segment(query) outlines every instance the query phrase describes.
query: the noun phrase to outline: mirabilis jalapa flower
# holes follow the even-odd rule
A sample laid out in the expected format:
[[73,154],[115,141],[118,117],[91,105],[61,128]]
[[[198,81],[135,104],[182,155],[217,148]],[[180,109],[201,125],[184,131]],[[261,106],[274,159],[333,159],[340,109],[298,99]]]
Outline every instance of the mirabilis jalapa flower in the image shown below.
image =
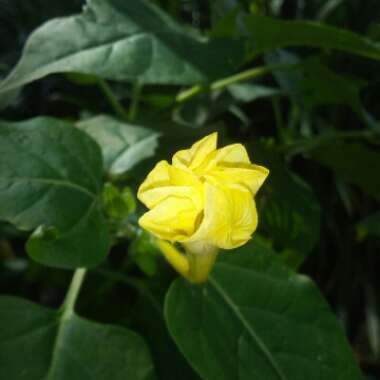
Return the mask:
[[[217,133],[212,133],[194,144],[190,149],[178,151],[173,157],[171,165],[166,161],[159,161],[138,189],[138,199],[150,209],[139,220],[139,225],[160,239],[156,243],[166,258],[177,271],[192,282],[202,282],[206,280],[215,260],[218,249],[233,249],[246,243],[256,229],[258,220],[254,197],[269,173],[268,169],[251,163],[246,150],[242,144],[233,144],[217,149]],[[186,253],[182,254],[170,243],[179,242],[184,246]]]

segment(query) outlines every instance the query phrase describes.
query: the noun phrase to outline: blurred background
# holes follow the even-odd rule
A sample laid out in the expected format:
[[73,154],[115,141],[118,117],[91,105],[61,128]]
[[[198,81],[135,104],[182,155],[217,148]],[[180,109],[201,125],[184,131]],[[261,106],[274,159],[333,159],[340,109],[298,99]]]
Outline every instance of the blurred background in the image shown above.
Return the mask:
[[[176,95],[183,89],[173,86],[146,86],[142,89],[134,123],[161,132],[160,142],[155,158],[143,161],[122,180],[134,190],[158,158],[168,158],[180,148],[186,147],[205,134],[217,130],[222,144],[238,141],[246,145],[253,161],[269,167],[272,175],[258,197],[260,221],[258,238],[278,251],[282,259],[293,269],[310,276],[317,284],[341,322],[361,366],[370,379],[380,379],[380,322],[379,318],[380,270],[380,74],[379,62],[340,52],[307,48],[293,48],[273,51],[262,58],[249,60],[241,70],[257,66],[283,64],[297,64],[297,70],[279,70],[255,80],[236,83],[221,90],[202,94],[172,106]],[[139,296],[136,287],[148,286],[152,296],[160,301],[174,274],[154,250],[148,236],[141,234],[131,240],[126,229],[124,236],[118,236],[109,261],[89,275],[80,304],[81,313],[97,320],[132,325],[151,341],[168,339],[162,323],[142,318],[142,309],[151,312],[152,306]],[[164,0],[157,4],[179,22],[207,34],[227,24],[229,15],[253,12],[288,20],[312,20],[347,29],[380,42],[380,8],[378,0]],[[0,119],[17,121],[41,115],[46,115],[72,120],[79,120],[92,115],[114,112],[98,85],[74,75],[52,75],[14,92],[0,102]],[[4,223],[0,223],[0,292],[20,295],[49,306],[59,306],[71,274],[67,271],[43,267],[30,261],[24,252],[25,234]],[[0,77],[5,76],[18,60],[27,37],[37,27],[49,19],[79,13],[84,2],[77,0],[0,0]],[[130,85],[110,82],[113,91],[124,106],[130,106],[132,89]],[[110,274],[113,268],[133,275],[129,281]],[[136,228],[137,215],[143,209],[139,205],[137,214],[131,215],[128,223]],[[99,277],[103,278],[102,286],[97,286]]]

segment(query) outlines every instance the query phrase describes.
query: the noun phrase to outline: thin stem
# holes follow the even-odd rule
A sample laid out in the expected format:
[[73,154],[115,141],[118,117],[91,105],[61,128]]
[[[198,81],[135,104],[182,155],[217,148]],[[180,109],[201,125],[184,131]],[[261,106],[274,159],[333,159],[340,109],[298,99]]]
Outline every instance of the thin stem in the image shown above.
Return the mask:
[[162,240],[157,240],[156,244],[159,249],[166,259],[178,273],[187,278],[189,271],[189,264],[188,260],[185,255],[181,254],[181,252],[176,249],[173,245],[166,241]]
[[294,64],[277,64],[279,65],[266,66],[258,67],[244,71],[226,78],[221,79],[216,81],[212,83],[208,86],[204,86],[198,85],[192,87],[179,93],[176,98],[176,103],[181,103],[187,101],[193,97],[201,93],[209,91],[211,92],[214,91],[221,90],[233,84],[253,79],[262,76],[266,75],[274,71],[279,70],[284,70],[293,69],[298,66]]
[[199,85],[197,85],[192,87],[191,87],[188,89],[181,92],[177,95],[175,100],[177,103],[181,103],[186,101],[199,94],[207,91],[207,87]]
[[73,277],[70,284],[61,308],[64,318],[74,313],[74,308],[86,273],[86,269],[80,268],[75,270]]
[[140,97],[141,92],[142,88],[141,84],[137,81],[133,83],[131,97],[131,102],[128,114],[128,119],[131,121],[135,120],[137,116],[138,112]]
[[128,114],[117,98],[114,94],[111,88],[108,83],[104,80],[100,78],[98,80],[98,85],[99,87],[102,91],[111,106],[114,111],[119,117],[123,119],[128,120],[129,116]]

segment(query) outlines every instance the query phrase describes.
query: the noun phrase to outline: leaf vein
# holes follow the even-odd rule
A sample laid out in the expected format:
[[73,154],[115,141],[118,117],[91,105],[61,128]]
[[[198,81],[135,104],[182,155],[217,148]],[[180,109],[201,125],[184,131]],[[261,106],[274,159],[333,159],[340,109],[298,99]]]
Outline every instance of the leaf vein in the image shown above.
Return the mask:
[[246,329],[250,336],[260,349],[274,370],[279,379],[283,380],[287,380],[287,378],[277,364],[270,351],[266,345],[254,330],[234,302],[213,277],[214,276],[210,276],[209,282],[215,290],[217,292],[230,308],[238,319]]

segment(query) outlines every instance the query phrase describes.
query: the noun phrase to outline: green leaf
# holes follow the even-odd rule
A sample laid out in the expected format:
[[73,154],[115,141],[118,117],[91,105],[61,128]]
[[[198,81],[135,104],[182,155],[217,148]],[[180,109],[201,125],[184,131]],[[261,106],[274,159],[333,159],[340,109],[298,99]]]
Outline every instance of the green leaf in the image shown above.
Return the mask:
[[361,188],[362,190],[376,199],[380,201],[380,182],[376,174],[380,172],[380,153],[360,143],[354,142],[346,142],[334,140],[330,140],[324,144],[320,144],[314,149],[310,153],[313,158],[330,169],[343,180],[349,183],[354,184]]
[[0,111],[12,105],[18,104],[17,103],[19,99],[20,91],[20,90],[16,88],[5,92],[0,98]]
[[264,187],[265,192],[261,198],[259,195],[260,206],[259,231],[272,242],[277,251],[281,251],[283,258],[294,268],[298,267],[311,251],[319,239],[321,212],[318,202],[311,188],[299,177],[286,166],[280,155],[276,153],[271,145],[263,141],[250,146],[251,155],[254,162],[270,168],[270,173]]
[[129,124],[105,115],[101,115],[78,123],[77,127],[89,134],[101,147],[103,155],[105,168],[112,175],[121,175],[146,158],[151,157],[154,153],[157,147],[160,134],[149,129]]
[[285,21],[255,14],[246,17],[246,25],[253,41],[253,50],[254,54],[260,54],[274,49],[295,46],[301,46],[316,47],[326,49],[334,49],[376,60],[380,60],[380,47],[372,41],[350,31],[310,21]]
[[95,142],[84,133],[68,123],[49,118],[35,118],[20,123],[0,122],[0,207],[0,219],[13,224],[21,230],[29,231],[38,228],[27,242],[27,252],[35,260],[46,265],[69,268],[96,265],[102,261],[107,253],[109,245],[108,231],[100,207],[100,196],[102,180],[102,165],[100,149]]
[[[0,93],[21,86],[53,73],[66,73],[75,72],[95,75],[103,78],[121,81],[137,81],[141,83],[192,84],[210,81],[230,74],[243,57],[244,52],[241,44],[230,39],[207,39],[189,31],[178,24],[150,2],[142,0],[131,1],[117,0],[88,0],[82,14],[53,20],[43,25],[32,34],[26,44],[20,62],[0,86]],[[225,49],[226,42],[230,48]]]
[[320,105],[327,104],[347,104],[360,115],[361,104],[359,94],[360,89],[364,86],[365,82],[357,80],[353,78],[341,75],[334,72],[317,59],[311,59],[304,62],[302,69],[304,77],[299,83],[300,96],[304,99],[307,110]]
[[237,100],[243,102],[251,102],[257,99],[267,97],[271,97],[279,95],[283,95],[283,91],[277,88],[270,87],[252,83],[239,83],[228,86],[228,90],[231,95]]
[[175,281],[167,295],[165,307],[165,315],[169,329],[178,346],[191,364],[205,380],[263,380],[334,380],[338,379],[353,380],[361,379],[361,375],[349,346],[339,324],[315,285],[305,276],[295,274],[282,265],[273,253],[255,241],[231,253],[225,253],[214,269],[207,283],[203,285],[193,285],[182,279]]
[[124,328],[111,325],[103,325],[82,318],[74,314],[65,315],[59,312],[39,306],[26,300],[3,296],[0,300],[0,323],[3,327],[0,331],[0,378],[15,380],[55,380],[60,379],[83,380],[102,380],[106,379],[119,380],[151,380],[155,379],[151,358],[147,348],[141,337],[135,333]]
[[115,220],[122,220],[127,218],[131,214],[135,212],[136,208],[136,201],[134,195],[132,191],[129,187],[125,187],[121,189],[119,189],[111,183],[108,182],[103,186],[102,199],[106,215]]
[[231,4],[218,4],[218,1],[214,1],[210,3],[212,16],[213,20],[213,26],[208,35],[222,37],[232,36],[237,37],[238,35],[238,29],[236,26],[236,20],[240,13],[242,13],[239,5],[231,8]]
[[[303,74],[301,70],[279,70],[277,71],[273,71],[273,75],[276,80],[280,86],[297,104],[304,105],[302,96],[299,91],[298,86],[303,78]],[[294,65],[294,67],[302,66],[300,60],[297,55],[293,54],[286,50],[282,49],[278,49],[265,54],[264,58],[267,65]]]

